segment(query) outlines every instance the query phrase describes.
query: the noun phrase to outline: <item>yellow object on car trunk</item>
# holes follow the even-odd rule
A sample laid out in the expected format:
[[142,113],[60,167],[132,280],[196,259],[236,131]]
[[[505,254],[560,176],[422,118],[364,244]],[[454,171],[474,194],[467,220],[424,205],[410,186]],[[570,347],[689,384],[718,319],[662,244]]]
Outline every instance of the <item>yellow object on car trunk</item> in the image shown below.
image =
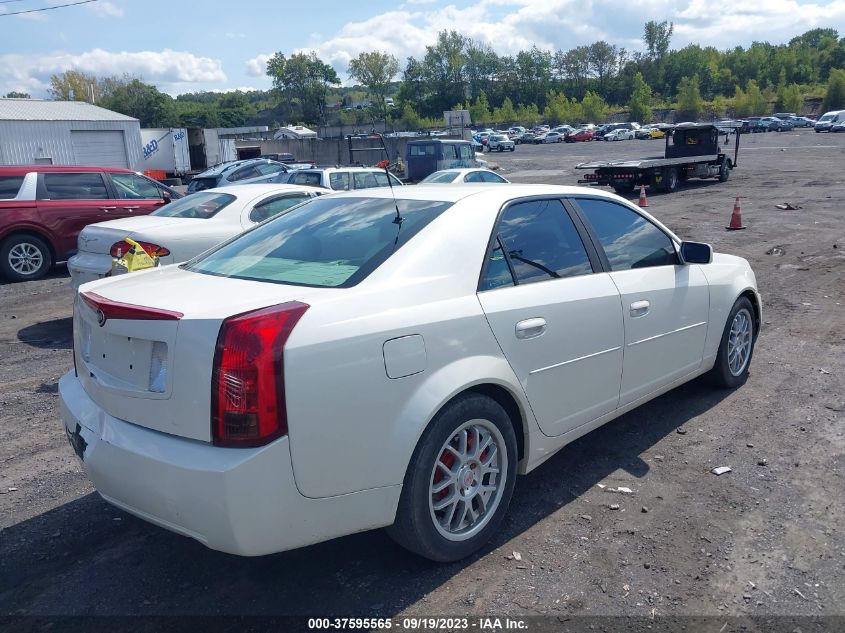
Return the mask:
[[115,275],[155,267],[159,264],[159,257],[149,255],[139,243],[128,237],[123,240],[131,247],[123,257],[113,259],[112,264],[112,275]]

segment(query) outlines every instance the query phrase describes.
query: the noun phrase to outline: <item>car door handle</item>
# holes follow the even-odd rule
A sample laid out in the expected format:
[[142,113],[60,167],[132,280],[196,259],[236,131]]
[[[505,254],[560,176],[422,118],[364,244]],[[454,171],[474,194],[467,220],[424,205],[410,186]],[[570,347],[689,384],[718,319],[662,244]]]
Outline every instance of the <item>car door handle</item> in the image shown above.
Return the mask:
[[515,327],[515,334],[518,339],[527,339],[536,337],[542,335],[546,329],[546,320],[543,318],[532,318],[518,322]]
[[650,304],[647,300],[640,301],[634,302],[630,305],[630,315],[633,317],[638,317],[645,316],[649,312]]
[[104,211],[116,210],[118,208],[115,206],[101,206],[100,209]]
[[131,211],[137,210],[141,207],[139,206],[125,206],[124,209]]

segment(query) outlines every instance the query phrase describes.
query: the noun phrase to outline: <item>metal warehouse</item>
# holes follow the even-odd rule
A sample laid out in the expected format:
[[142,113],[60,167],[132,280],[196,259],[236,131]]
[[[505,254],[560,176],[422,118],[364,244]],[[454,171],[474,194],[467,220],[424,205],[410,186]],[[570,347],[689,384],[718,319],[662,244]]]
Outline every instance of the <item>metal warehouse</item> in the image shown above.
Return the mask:
[[26,99],[0,99],[0,164],[35,164],[80,165],[135,168],[142,156],[140,125],[138,120],[85,102]]

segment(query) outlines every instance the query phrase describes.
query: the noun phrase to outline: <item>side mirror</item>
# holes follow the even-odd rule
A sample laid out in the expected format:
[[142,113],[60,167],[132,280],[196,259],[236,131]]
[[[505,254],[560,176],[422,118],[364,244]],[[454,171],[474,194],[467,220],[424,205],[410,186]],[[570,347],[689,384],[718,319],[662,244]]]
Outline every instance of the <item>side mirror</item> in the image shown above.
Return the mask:
[[681,243],[680,252],[681,259],[684,264],[708,264],[712,262],[713,249],[710,245],[705,243],[691,242],[685,241]]
[[166,191],[162,191],[162,196],[163,204],[168,204],[171,202],[172,198],[170,192]]

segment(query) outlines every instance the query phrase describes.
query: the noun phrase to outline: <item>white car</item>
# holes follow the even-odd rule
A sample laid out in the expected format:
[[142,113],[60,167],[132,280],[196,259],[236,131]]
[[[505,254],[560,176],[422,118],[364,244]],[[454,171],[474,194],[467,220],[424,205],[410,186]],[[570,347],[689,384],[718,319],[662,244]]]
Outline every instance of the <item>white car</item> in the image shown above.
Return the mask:
[[613,141],[630,140],[634,139],[635,135],[635,131],[622,128],[614,130],[603,136],[604,141]]
[[495,187],[410,187],[350,192],[315,199],[242,235],[188,263],[92,282],[77,295],[74,320],[74,368],[59,380],[62,425],[90,480],[105,500],[139,517],[216,549],[242,555],[263,555],[386,525],[397,542],[432,560],[453,561],[471,554],[499,532],[518,474],[528,473],[576,438],[690,379],[708,372],[719,386],[736,387],[745,382],[762,317],[754,273],[743,258],[713,253],[708,244],[684,242],[644,211],[615,195],[578,187],[509,184]]
[[456,168],[442,170],[432,173],[420,182],[420,184],[431,184],[488,183],[507,184],[508,180],[488,169],[464,168]]
[[247,184],[204,190],[168,204],[147,215],[112,220],[86,226],[79,235],[77,253],[68,260],[72,286],[77,289],[81,284],[107,276],[111,272],[113,259],[125,254],[131,247],[124,239],[128,237],[140,243],[148,254],[159,256],[160,265],[185,261],[261,222],[294,206],[326,192],[320,188],[292,185]]
[[515,142],[509,138],[509,136],[505,133],[499,133],[488,136],[487,149],[492,152],[493,150],[501,152],[506,151],[515,151]]
[[556,143],[563,142],[565,135],[564,133],[560,132],[551,131],[543,136],[542,141],[543,144],[550,143]]

